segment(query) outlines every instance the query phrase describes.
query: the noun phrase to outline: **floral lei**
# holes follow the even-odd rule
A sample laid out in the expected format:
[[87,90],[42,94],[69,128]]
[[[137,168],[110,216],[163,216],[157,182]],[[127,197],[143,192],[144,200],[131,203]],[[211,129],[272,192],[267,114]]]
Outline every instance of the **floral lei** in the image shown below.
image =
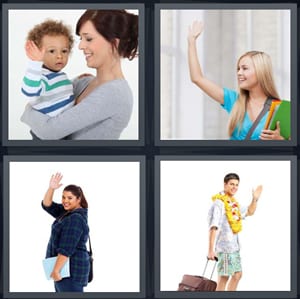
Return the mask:
[[223,193],[224,194],[220,193],[213,196],[212,199],[214,201],[218,199],[222,201],[223,201],[225,208],[225,212],[230,226],[234,234],[235,233],[239,233],[242,229],[242,219],[240,209],[240,207],[238,203],[233,197],[229,197],[229,196]]

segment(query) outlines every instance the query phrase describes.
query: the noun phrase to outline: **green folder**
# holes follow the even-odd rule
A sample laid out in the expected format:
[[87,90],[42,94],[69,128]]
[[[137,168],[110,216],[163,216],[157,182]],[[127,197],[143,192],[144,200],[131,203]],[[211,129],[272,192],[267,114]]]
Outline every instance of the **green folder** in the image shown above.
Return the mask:
[[274,130],[276,129],[276,124],[278,120],[280,123],[280,134],[286,139],[290,138],[291,132],[291,112],[290,101],[284,100],[282,100],[280,104],[276,107],[274,112],[270,121],[269,129]]

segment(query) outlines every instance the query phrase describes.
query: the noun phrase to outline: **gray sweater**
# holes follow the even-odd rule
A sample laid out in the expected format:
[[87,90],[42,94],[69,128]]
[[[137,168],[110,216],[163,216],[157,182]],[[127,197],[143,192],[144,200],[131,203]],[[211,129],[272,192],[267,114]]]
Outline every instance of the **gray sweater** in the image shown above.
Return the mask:
[[[128,124],[132,112],[133,100],[133,96],[130,87],[125,79],[116,79],[103,84],[95,89],[77,105],[72,107],[60,114],[54,117],[50,117],[33,109],[28,104],[20,120],[27,124],[31,129],[35,135],[41,139],[55,140],[59,139],[90,140],[118,139],[121,133]],[[84,77],[80,79],[76,79],[73,83],[75,97],[78,97],[92,79],[92,77]]]

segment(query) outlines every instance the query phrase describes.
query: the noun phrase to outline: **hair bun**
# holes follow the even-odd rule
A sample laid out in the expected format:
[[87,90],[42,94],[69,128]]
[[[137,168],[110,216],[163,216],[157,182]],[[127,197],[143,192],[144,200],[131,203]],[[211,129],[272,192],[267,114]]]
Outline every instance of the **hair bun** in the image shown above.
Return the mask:
[[[127,58],[131,61],[137,55],[138,43],[138,16],[123,9],[124,10],[88,10],[82,15],[77,23],[76,30],[76,34],[79,34],[81,26],[87,21],[91,21],[95,27],[98,33],[99,33],[108,41],[113,45],[116,46],[118,52],[121,57]],[[117,38],[119,40],[119,44],[117,46],[116,42]]]

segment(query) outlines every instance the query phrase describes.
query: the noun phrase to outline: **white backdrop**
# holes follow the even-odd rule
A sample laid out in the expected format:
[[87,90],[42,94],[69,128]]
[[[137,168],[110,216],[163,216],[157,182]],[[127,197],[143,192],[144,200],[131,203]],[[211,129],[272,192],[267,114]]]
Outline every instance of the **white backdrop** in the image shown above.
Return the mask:
[[[223,189],[223,180],[226,173],[235,172],[240,176],[240,182],[239,189],[235,197],[243,205],[248,205],[251,200],[252,188],[256,188],[259,184],[263,184],[263,192],[259,201],[256,213],[243,221],[243,229],[240,234],[243,275],[238,287],[238,291],[290,291],[290,266],[291,262],[290,217],[291,198],[290,175],[290,161],[161,161],[161,192],[160,205],[161,209],[160,244],[160,291],[175,291],[184,274],[202,275],[206,261],[208,246],[208,235],[207,212],[212,202],[211,197]],[[206,276],[210,276],[213,263],[211,261]],[[212,278],[217,281],[217,270]]]
[[[54,291],[53,281],[46,280],[42,266],[42,260],[45,256],[47,244],[50,237],[51,228],[54,218],[46,213],[41,207],[41,202],[47,189],[51,174],[61,172],[64,176],[62,180],[63,186],[54,193],[54,202],[61,202],[61,196],[64,185],[75,184],[81,186],[89,205],[89,226],[94,258],[94,280],[85,288],[85,292],[140,292],[140,268],[140,221],[139,217],[140,199],[140,162],[10,162],[9,190],[10,218],[9,228],[10,250],[10,281],[9,292],[50,292]],[[123,278],[116,283],[116,275]]]
[[[9,26],[8,31],[9,43],[8,47],[9,59],[8,63],[9,73],[9,82],[8,101],[9,113],[8,136],[9,140],[20,140],[31,139],[28,126],[21,122],[20,118],[24,110],[26,103],[21,91],[21,86],[28,60],[24,50],[24,46],[28,32],[37,24],[44,21],[47,17],[58,20],[62,20],[73,29],[74,37],[76,41],[75,43],[67,65],[63,70],[68,76],[71,79],[83,73],[87,73],[96,74],[95,70],[87,67],[82,51],[78,49],[79,41],[79,37],[75,35],[75,29],[77,21],[85,10],[57,10],[45,9],[47,10],[33,9],[23,10],[9,9]],[[124,75],[128,82],[132,90],[134,99],[133,113],[127,128],[123,132],[120,139],[138,139],[138,82],[138,58],[136,58],[130,62],[127,58],[122,60],[122,68]],[[139,10],[127,10],[137,15]]]

